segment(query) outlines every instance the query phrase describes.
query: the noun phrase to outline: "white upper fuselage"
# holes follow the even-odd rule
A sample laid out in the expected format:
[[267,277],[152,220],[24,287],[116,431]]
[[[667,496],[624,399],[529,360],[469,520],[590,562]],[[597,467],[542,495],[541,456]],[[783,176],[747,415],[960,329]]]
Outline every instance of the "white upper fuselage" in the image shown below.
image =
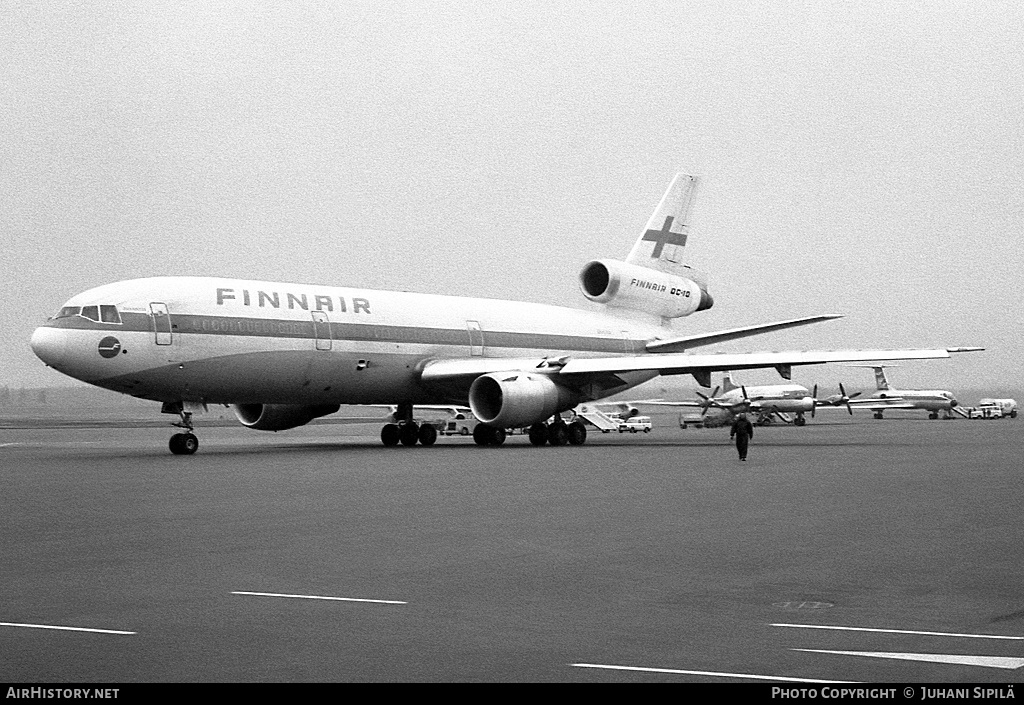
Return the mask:
[[901,408],[920,409],[932,411],[949,410],[958,404],[952,392],[945,390],[902,390],[889,388],[885,390],[879,390],[864,400],[864,404],[871,404],[873,408],[884,409],[886,405],[890,405],[894,408]]
[[[425,361],[448,358],[541,358],[549,356],[600,357],[643,353],[646,341],[671,332],[649,318],[501,300],[206,277],[159,277],[125,281],[95,288],[72,297],[62,310],[65,314],[51,319],[33,334],[32,347],[48,365],[72,377],[113,390],[155,400],[230,403],[327,404],[336,403],[466,402],[463,397],[425,389],[417,381]],[[639,372],[623,377],[623,389],[650,379],[657,373]]]

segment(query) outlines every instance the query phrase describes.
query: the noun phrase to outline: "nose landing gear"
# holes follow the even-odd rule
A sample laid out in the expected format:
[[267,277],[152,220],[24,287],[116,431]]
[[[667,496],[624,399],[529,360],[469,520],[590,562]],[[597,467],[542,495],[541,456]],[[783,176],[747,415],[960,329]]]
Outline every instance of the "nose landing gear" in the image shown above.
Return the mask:
[[169,443],[169,450],[176,455],[192,455],[198,450],[199,444],[197,436],[193,433],[192,412],[185,411],[184,406],[181,402],[170,404],[164,403],[162,413],[177,413],[182,421],[171,425],[185,429],[187,433],[177,433],[171,436]]

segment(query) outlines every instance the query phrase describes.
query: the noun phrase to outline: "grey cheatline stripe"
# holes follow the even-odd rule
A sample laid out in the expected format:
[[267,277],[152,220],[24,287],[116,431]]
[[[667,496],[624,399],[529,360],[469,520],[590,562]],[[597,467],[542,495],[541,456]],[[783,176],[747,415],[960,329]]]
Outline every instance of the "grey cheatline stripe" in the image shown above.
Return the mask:
[[133,635],[137,633],[133,631],[116,630],[93,628],[75,627],[51,625],[47,625],[23,623],[16,623],[0,622],[0,626],[30,628],[36,629],[68,631],[113,634],[124,635]]
[[844,681],[817,679],[812,679],[737,673],[660,668],[580,663],[569,664],[574,667],[611,670],[616,670],[702,676],[763,680],[791,682],[820,683],[857,683],[853,681]]
[[[274,319],[171,313],[175,335],[206,335],[300,339],[316,339],[313,320]],[[348,341],[469,346],[469,334],[465,328],[439,328],[412,326],[400,326],[330,321],[329,326],[332,340]],[[525,333],[491,330],[483,330],[484,344],[487,348],[529,348],[588,352],[623,353],[624,340],[619,337],[605,337],[540,333]],[[148,315],[139,320],[126,318],[123,325],[103,324],[82,319],[60,319],[60,323],[53,327],[95,330],[113,333],[120,331],[154,333]],[[629,339],[629,352],[642,353],[647,341],[640,339]]]
[[234,591],[230,594],[238,595],[287,598],[318,600],[354,602],[389,604],[409,604],[403,601],[357,598],[309,595],[272,593],[264,592]]
[[1007,640],[1024,640],[1024,636],[993,635],[926,631],[905,630],[895,629],[839,626],[780,623],[775,623],[770,626],[797,628],[827,630],[890,633],[916,635],[971,638],[984,639]]

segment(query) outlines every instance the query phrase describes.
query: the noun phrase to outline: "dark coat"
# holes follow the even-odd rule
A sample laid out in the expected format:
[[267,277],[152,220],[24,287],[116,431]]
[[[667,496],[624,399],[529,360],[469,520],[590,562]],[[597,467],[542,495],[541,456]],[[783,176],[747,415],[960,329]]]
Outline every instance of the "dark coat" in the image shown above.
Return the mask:
[[746,418],[737,417],[734,421],[731,428],[730,437],[731,438],[737,435],[745,436],[748,438],[752,438],[754,432],[752,423]]

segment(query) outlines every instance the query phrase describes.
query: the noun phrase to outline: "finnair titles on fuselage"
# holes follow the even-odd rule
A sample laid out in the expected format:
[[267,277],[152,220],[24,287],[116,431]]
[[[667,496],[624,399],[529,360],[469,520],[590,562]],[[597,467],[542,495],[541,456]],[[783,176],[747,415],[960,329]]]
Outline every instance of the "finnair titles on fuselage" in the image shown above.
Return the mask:
[[383,445],[432,445],[438,436],[434,426],[413,421],[413,405],[469,405],[479,422],[473,435],[477,445],[501,445],[510,428],[527,428],[533,445],[583,444],[588,430],[579,418],[567,424],[560,415],[581,403],[610,396],[662,374],[691,374],[701,383],[714,371],[774,367],[787,379],[794,364],[949,357],[950,349],[694,354],[692,348],[835,318],[827,314],[683,337],[672,331],[672,321],[712,307],[706,276],[682,262],[696,179],[678,174],[625,261],[604,259],[587,262],[578,277],[584,297],[603,306],[595,311],[502,300],[201,277],[158,277],[107,284],[74,296],[32,336],[32,349],[49,367],[91,384],[162,403],[162,411],[178,415],[184,432],[172,435],[169,448],[176,454],[192,454],[198,447],[191,414],[208,404],[232,405],[241,424],[257,430],[284,431],[336,411],[342,403],[396,406],[395,421],[381,430]]
[[223,305],[227,302],[235,301],[247,307],[251,306],[281,309],[283,297],[288,309],[310,310],[310,298],[313,302],[312,310],[335,312],[335,301],[337,301],[337,310],[342,313],[348,312],[350,306],[353,313],[370,313],[370,303],[368,299],[359,297],[352,297],[350,305],[345,296],[335,296],[327,294],[312,294],[285,292],[283,296],[277,291],[267,292],[260,290],[251,293],[249,289],[241,289],[240,302],[233,288],[216,288],[216,305]]

